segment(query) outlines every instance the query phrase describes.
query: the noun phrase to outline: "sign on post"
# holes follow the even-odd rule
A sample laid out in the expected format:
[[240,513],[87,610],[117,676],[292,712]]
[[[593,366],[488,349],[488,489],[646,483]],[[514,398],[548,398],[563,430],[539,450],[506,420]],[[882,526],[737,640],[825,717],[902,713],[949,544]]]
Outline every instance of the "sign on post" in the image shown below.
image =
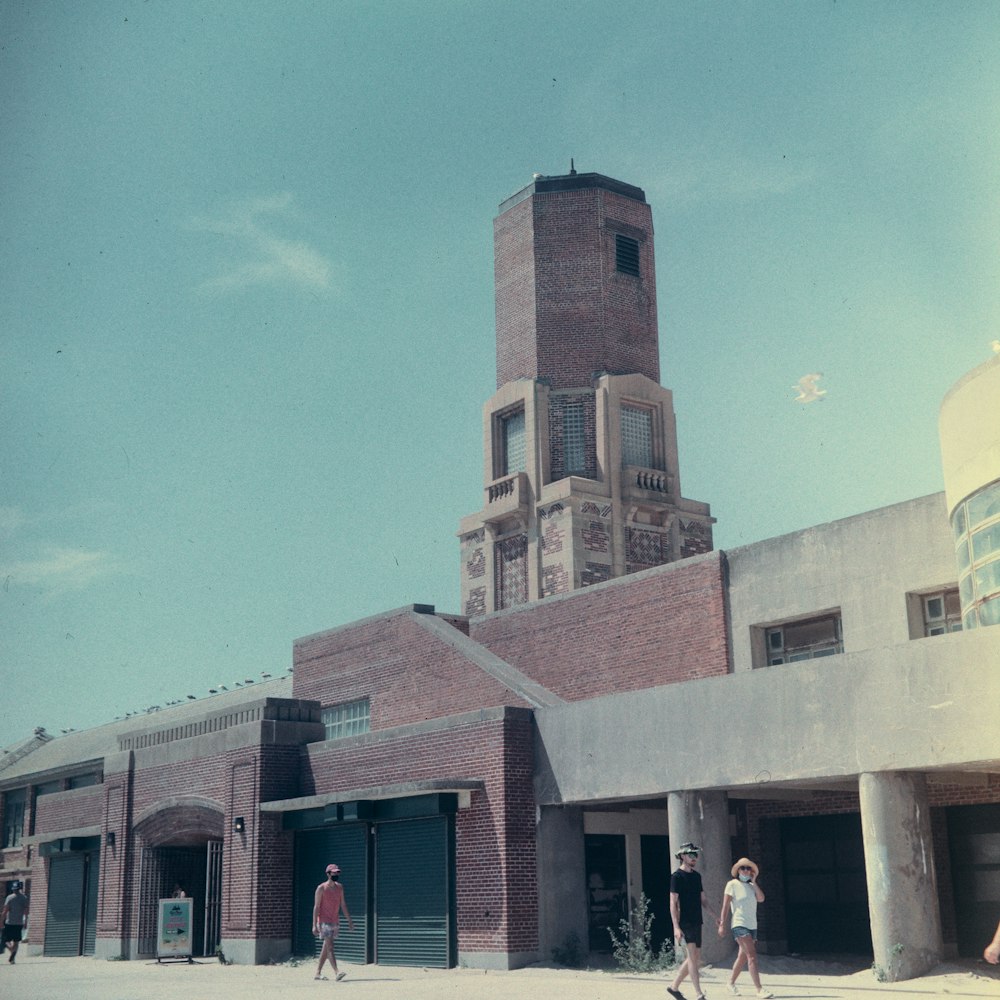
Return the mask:
[[192,955],[192,898],[167,898],[158,900],[157,943],[156,952],[158,960],[165,958],[187,958],[190,962]]

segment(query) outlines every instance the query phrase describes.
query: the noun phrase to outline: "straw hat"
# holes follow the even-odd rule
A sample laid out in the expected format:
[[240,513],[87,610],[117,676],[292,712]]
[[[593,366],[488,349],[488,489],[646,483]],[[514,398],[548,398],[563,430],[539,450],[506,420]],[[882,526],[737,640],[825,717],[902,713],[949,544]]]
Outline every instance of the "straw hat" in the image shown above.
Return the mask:
[[754,878],[758,877],[759,873],[758,866],[752,861],[746,857],[742,857],[734,864],[731,870],[731,874],[734,878],[738,877],[739,869],[741,867],[748,867],[752,870]]

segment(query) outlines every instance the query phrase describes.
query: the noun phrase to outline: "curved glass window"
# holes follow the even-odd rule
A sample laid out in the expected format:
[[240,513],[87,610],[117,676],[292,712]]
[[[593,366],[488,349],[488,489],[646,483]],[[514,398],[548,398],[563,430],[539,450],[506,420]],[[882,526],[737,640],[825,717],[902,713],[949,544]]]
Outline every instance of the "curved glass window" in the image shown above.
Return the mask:
[[1000,482],[997,482],[969,498],[966,503],[969,528],[975,528],[981,523],[995,517],[1000,516]]
[[983,603],[978,609],[980,621],[982,625],[993,625],[1000,624],[1000,597],[996,597]]
[[982,625],[1000,624],[1000,480],[991,484],[958,505],[952,516],[952,527],[956,542],[956,559],[961,577],[959,585],[963,619],[967,628]]
[[964,572],[971,566],[971,558],[969,552],[969,544],[967,538],[963,538],[958,546],[956,550],[956,556],[958,564],[959,574]]

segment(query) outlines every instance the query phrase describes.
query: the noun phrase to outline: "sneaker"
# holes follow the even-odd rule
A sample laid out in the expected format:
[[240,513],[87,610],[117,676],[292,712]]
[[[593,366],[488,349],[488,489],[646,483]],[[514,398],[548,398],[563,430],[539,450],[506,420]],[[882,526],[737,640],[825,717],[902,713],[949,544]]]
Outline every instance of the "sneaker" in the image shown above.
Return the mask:
[[670,987],[667,987],[667,993],[675,999],[673,1000],[686,1000],[683,994],[678,990],[674,989]]
[[771,1000],[775,997],[773,993],[763,989],[762,989],[755,994],[761,1000]]
[[346,975],[346,972],[338,972],[335,977],[335,981],[340,981],[344,979]]
[[739,989],[735,983],[731,983],[727,985],[731,995],[737,996],[741,995]]

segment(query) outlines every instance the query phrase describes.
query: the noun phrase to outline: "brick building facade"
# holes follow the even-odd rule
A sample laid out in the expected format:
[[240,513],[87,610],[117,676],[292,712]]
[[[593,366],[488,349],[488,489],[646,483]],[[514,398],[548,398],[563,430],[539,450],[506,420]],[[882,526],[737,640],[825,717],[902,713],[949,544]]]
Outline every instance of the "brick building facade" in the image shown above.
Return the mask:
[[[1000,629],[969,627],[991,614],[983,539],[1000,529],[1000,466],[987,448],[977,466],[963,454],[956,496],[934,495],[729,551],[713,551],[710,509],[681,495],[672,400],[659,380],[652,220],[642,190],[600,175],[574,173],[534,182],[502,205],[496,222],[497,394],[484,406],[484,507],[460,525],[462,614],[415,604],[294,641],[291,675],[53,740],[40,730],[0,755],[0,877],[26,880],[32,904],[28,954],[143,957],[156,954],[158,901],[181,885],[193,903],[192,951],[253,963],[312,953],[311,896],[328,860],[339,863],[356,929],[342,932],[337,953],[350,962],[507,968],[542,959],[575,939],[595,951],[608,950],[608,931],[643,892],[652,902],[655,938],[670,936],[665,897],[673,844],[692,839],[703,844],[706,889],[719,895],[733,858],[747,852],[759,862],[768,900],[761,913],[760,948],[769,951],[870,953],[891,979],[917,976],[942,956],[980,951],[1000,911],[1000,744],[992,709],[1000,695]],[[979,417],[965,395],[952,404],[955,428]],[[966,534],[973,536],[970,566],[955,558]],[[719,961],[731,944],[709,940],[706,957]]]

